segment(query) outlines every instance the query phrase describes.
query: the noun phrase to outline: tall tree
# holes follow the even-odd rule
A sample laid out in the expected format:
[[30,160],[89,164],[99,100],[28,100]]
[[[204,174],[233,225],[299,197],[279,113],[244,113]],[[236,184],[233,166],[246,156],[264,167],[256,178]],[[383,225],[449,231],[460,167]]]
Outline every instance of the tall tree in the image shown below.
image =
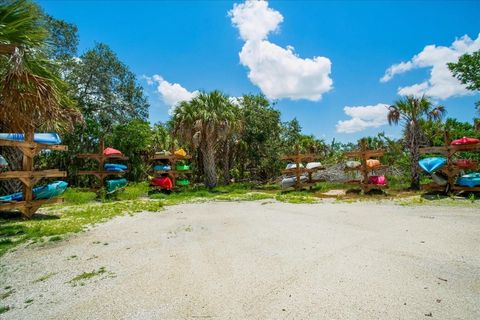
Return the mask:
[[86,119],[91,119],[100,125],[104,132],[109,132],[112,127],[116,124],[136,119],[146,120],[148,116],[148,104],[141,86],[137,84],[136,77],[108,46],[100,43],[80,56],[65,79],[70,83],[73,90],[72,94],[75,98]]
[[[477,51],[470,54],[468,53],[462,55],[456,63],[448,63],[448,67],[456,78],[459,79],[462,84],[466,85],[467,89],[474,91],[480,91],[480,51]],[[476,104],[478,111],[480,111],[480,100]]]
[[180,140],[198,147],[202,155],[203,163],[203,167],[205,174],[205,185],[210,188],[217,185],[217,160],[218,151],[223,145],[230,132],[236,124],[238,112],[237,107],[231,103],[227,96],[217,90],[209,93],[203,92],[189,102],[181,102],[175,109],[173,113],[172,120],[175,134]]
[[422,132],[420,124],[420,119],[425,119],[438,121],[442,118],[445,112],[445,108],[442,106],[438,106],[434,107],[430,101],[426,97],[416,98],[412,96],[408,96],[399,100],[393,105],[389,107],[389,112],[387,116],[390,125],[400,123],[403,125],[405,138],[410,155],[411,185],[410,184],[411,189],[418,190],[420,186],[420,178],[418,169],[419,153]]

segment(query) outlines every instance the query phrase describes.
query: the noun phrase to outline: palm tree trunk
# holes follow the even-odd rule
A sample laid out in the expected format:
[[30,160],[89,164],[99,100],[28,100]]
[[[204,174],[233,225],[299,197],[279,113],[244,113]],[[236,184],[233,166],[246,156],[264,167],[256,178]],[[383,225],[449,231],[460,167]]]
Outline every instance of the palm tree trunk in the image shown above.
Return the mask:
[[205,176],[205,183],[206,187],[211,188],[215,187],[217,184],[216,166],[215,159],[215,153],[214,149],[212,145],[208,143],[206,143],[204,147],[203,149],[202,147],[203,163],[204,170]]
[[411,143],[410,147],[411,159],[411,184],[410,188],[413,190],[420,190],[420,177],[418,168],[419,154],[419,129],[416,123],[414,122],[412,123],[411,134],[410,143]]
[[228,140],[229,139],[227,139],[224,144],[223,166],[223,181],[225,185],[226,185],[230,184],[230,144]]

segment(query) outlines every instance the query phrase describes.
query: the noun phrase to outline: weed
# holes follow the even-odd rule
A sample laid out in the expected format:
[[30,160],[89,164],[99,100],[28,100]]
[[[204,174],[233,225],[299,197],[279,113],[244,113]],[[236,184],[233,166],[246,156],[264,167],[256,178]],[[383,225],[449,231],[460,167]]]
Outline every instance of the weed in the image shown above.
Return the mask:
[[52,242],[59,241],[63,239],[64,238],[58,235],[54,236],[53,236],[48,239],[48,241]]
[[3,300],[7,298],[12,295],[15,291],[15,290],[10,287],[9,286],[7,290],[6,288],[8,287],[5,287],[6,292],[5,292],[1,294],[0,295],[0,300]]
[[67,283],[70,283],[75,284],[75,283],[80,281],[87,280],[105,273],[106,271],[105,267],[102,267],[97,270],[93,270],[92,272],[84,272],[81,274],[76,276]]
[[10,306],[0,306],[0,314],[2,314],[10,310],[11,309]]
[[50,273],[48,274],[43,276],[31,282],[34,283],[39,283],[44,281],[48,279],[52,276],[56,274],[57,273]]

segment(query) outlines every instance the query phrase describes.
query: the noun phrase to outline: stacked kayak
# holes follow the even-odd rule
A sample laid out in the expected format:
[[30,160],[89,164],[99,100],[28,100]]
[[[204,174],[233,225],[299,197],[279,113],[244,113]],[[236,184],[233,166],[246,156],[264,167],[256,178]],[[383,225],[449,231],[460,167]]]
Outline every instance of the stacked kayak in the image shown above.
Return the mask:
[[155,165],[154,167],[154,171],[167,171],[171,170],[171,166],[169,165]]
[[173,188],[173,184],[171,178],[166,175],[164,176],[156,177],[151,180],[151,185],[154,186],[159,187],[166,190],[170,190]]
[[306,168],[309,169],[319,168],[323,166],[322,165],[321,162],[309,162],[308,164],[307,162]]
[[480,143],[480,139],[464,137],[462,138],[451,141],[451,145],[464,145],[475,144]]
[[368,182],[369,184],[380,185],[385,185],[387,184],[387,180],[385,176],[384,175],[380,175],[378,176],[371,176],[368,178]]
[[4,157],[0,155],[0,169],[6,168],[8,167],[8,163]]
[[464,175],[463,175],[457,179],[457,184],[464,187],[471,187],[471,188],[480,186],[480,173],[478,172],[474,172],[476,173],[472,173]]
[[372,169],[375,168],[379,167],[381,164],[379,160],[375,159],[369,159],[365,161],[367,162],[366,163],[367,167],[372,168]]
[[[35,143],[44,144],[54,145],[62,143],[61,142],[61,140],[58,134],[54,133],[35,133],[34,135],[34,139],[33,139]],[[17,141],[23,141],[26,139],[25,138],[24,134],[20,133],[0,133],[0,139],[6,140]]]
[[[296,184],[296,176],[290,176],[282,179],[281,183],[281,187],[284,189],[292,187]],[[305,182],[308,180],[307,176],[303,175],[301,175],[300,178],[300,182]]]
[[[59,196],[59,195],[63,194],[68,186],[68,183],[63,181],[56,181],[52,183],[47,185],[46,185],[33,188],[33,199],[36,200],[48,199]],[[19,201],[23,200],[23,192],[18,192],[13,194],[5,196],[0,197],[0,201],[4,202]]]
[[106,183],[107,192],[110,193],[112,193],[120,189],[124,188],[127,184],[127,180],[124,178],[119,178],[121,179],[117,179],[107,180]]
[[107,171],[118,172],[126,172],[124,171],[128,168],[127,166],[122,164],[107,163],[104,165],[104,169]]
[[346,161],[346,167],[349,168],[353,169],[357,168],[361,166],[361,162],[360,161],[350,160],[348,161]]
[[191,183],[190,182],[188,179],[184,178],[180,178],[176,180],[176,184],[180,186],[187,186]]
[[108,147],[104,149],[103,154],[107,156],[121,156],[123,155],[121,151],[118,150],[113,148]]
[[445,166],[447,161],[446,158],[442,157],[431,157],[429,158],[425,158],[420,160],[419,162],[419,166],[425,171],[430,174]]

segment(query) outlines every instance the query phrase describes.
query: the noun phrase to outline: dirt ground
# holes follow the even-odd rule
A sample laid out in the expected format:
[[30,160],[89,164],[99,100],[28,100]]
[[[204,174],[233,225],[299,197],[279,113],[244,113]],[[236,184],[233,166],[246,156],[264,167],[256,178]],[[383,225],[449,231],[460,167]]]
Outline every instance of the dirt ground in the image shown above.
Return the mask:
[[10,310],[0,315],[0,319],[480,319],[480,213],[477,209],[365,203],[324,203],[304,205],[279,203],[272,201],[251,202],[214,202],[173,206],[164,211],[117,218],[63,241],[23,247],[1,257],[1,306],[10,306]]

